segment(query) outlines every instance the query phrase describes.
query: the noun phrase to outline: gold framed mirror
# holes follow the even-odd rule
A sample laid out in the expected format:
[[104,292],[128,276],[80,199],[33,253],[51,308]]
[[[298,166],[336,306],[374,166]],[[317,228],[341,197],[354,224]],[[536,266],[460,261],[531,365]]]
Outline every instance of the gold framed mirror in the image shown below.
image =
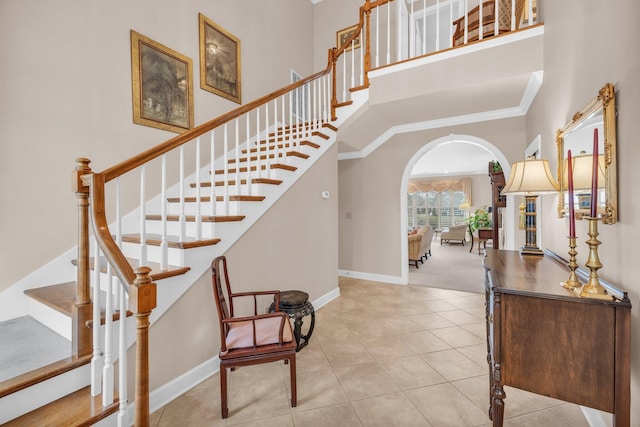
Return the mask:
[[567,152],[571,150],[573,161],[574,193],[575,214],[577,219],[590,215],[591,185],[591,179],[593,167],[593,153],[594,129],[598,129],[598,199],[597,211],[601,218],[603,224],[614,224],[617,220],[617,181],[616,158],[616,129],[615,88],[613,84],[607,82],[599,92],[598,96],[582,110],[576,113],[570,122],[557,131],[556,138],[558,157],[558,181],[560,186],[559,195],[558,214],[560,218],[568,215],[567,171]]

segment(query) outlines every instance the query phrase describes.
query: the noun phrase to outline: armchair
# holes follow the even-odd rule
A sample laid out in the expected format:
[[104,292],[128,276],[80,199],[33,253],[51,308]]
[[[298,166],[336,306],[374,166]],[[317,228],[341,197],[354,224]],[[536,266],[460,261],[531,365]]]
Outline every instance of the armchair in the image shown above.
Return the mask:
[[431,225],[427,224],[421,228],[418,234],[422,236],[420,248],[420,260],[424,263],[423,259],[428,259],[428,256],[431,256],[431,245],[435,231]]
[[422,239],[422,235],[418,234],[412,234],[408,235],[408,257],[410,263],[414,263],[415,267],[418,268],[418,262],[421,258],[421,254],[420,249]]
[[[214,259],[211,266],[213,289],[219,320],[221,347],[219,354],[220,364],[221,408],[222,418],[228,418],[227,387],[227,368],[233,370],[237,367],[265,363],[281,360],[290,365],[291,397],[291,406],[295,407],[297,403],[296,372],[296,343],[293,337],[290,321],[286,313],[279,311],[280,297],[280,291],[268,291],[232,293],[227,270],[226,257],[221,256]],[[253,299],[253,316],[234,317],[234,299],[248,297]],[[275,302],[274,306],[276,311],[268,314],[258,314],[258,297],[262,295],[274,295]]]
[[455,225],[443,230],[440,236],[440,240],[441,246],[443,242],[451,243],[449,242],[453,241],[459,241],[464,246],[466,239],[466,234],[468,225],[464,222],[463,224]]
[[[482,29],[479,28],[480,24],[480,6],[477,6],[470,10],[466,16],[467,28],[467,42],[477,41],[481,30],[483,39],[495,35],[495,23],[498,22],[498,34],[500,34],[511,31],[512,5],[512,0],[489,0],[482,3]],[[453,37],[453,47],[464,44],[465,22],[465,17],[464,15],[453,22],[455,29]],[[522,18],[525,4],[525,0],[515,0],[515,29],[519,28]],[[497,20],[495,10],[497,1],[498,5],[498,15]]]

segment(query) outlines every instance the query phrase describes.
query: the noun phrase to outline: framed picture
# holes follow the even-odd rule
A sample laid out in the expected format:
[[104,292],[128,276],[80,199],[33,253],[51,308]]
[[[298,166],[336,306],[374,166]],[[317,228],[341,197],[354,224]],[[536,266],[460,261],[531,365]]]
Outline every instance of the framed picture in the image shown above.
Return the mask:
[[200,84],[201,88],[238,103],[241,103],[241,71],[240,40],[200,13],[199,18]]
[[[357,32],[358,24],[348,27],[337,32],[337,41],[336,47],[340,47],[356,30]],[[344,51],[348,51],[352,49],[352,47],[355,49],[360,48],[360,34],[353,41],[353,43],[348,46]]]
[[162,129],[174,132],[181,133],[192,128],[194,123],[193,106],[193,67],[191,59],[136,32],[131,29],[132,80],[133,102],[133,119],[134,123]]

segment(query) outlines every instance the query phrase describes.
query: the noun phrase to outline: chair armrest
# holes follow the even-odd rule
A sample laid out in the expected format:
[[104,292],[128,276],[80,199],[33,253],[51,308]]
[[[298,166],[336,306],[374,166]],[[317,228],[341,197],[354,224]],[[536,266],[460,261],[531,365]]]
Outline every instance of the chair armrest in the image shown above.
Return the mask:
[[233,293],[229,295],[231,316],[233,317],[233,299],[237,297],[253,297],[254,303],[254,315],[258,315],[257,308],[257,296],[268,295],[274,295],[275,305],[275,310],[279,312],[280,294],[280,290],[271,290],[269,291],[257,291],[247,292]]

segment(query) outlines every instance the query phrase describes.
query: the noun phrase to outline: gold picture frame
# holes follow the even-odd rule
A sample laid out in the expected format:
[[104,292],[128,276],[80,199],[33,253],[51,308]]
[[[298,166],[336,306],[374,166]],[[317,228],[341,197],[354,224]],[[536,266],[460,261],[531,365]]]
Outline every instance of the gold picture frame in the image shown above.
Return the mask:
[[131,29],[132,83],[133,105],[133,122],[139,124],[174,132],[181,133],[192,128],[194,123],[193,104],[193,67],[191,59]]
[[241,100],[241,51],[240,40],[199,12],[199,41],[200,63],[200,87],[208,91],[240,104]]
[[[358,24],[351,26],[338,31],[336,35],[336,47],[340,48],[349,37],[358,29]],[[348,45],[348,47],[344,51],[348,51],[352,49],[357,49],[361,47],[360,38],[359,34],[353,41],[353,43]]]

